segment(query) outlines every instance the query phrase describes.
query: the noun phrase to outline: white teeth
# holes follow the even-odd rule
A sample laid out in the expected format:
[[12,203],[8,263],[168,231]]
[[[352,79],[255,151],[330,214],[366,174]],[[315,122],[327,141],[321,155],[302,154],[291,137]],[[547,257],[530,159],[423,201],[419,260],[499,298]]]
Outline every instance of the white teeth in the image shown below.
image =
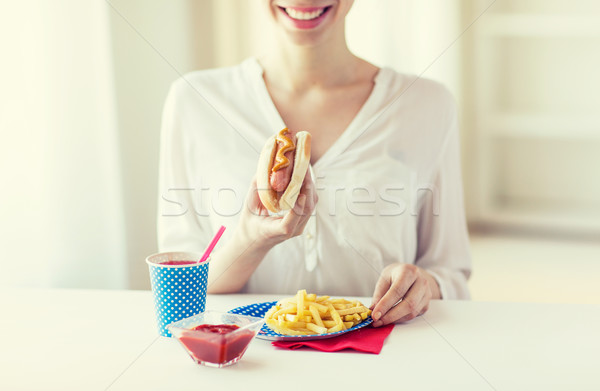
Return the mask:
[[323,14],[325,8],[311,12],[303,12],[290,8],[285,8],[286,13],[292,18],[294,19],[301,20],[309,20],[314,19],[318,17]]

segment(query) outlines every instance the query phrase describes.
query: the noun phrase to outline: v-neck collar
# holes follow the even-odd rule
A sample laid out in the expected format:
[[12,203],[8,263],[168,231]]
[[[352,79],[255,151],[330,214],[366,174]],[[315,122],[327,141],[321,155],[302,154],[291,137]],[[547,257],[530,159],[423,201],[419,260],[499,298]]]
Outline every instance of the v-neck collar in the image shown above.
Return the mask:
[[[371,123],[371,119],[377,112],[385,90],[386,81],[391,77],[391,69],[382,66],[379,70],[374,79],[374,85],[368,97],[350,123],[342,133],[315,163],[312,167],[316,169],[325,165],[334,158],[345,152],[348,147],[358,138]],[[253,86],[258,97],[265,104],[261,106],[266,110],[265,114],[272,129],[281,129],[286,126],[271,97],[265,84],[263,76],[264,70],[255,57],[247,59],[247,64],[248,65]]]

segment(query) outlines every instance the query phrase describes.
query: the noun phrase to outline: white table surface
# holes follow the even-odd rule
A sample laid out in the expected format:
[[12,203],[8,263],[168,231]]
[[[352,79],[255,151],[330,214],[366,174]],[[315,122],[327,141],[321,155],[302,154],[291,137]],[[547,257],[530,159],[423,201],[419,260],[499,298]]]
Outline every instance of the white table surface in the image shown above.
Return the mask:
[[[291,351],[275,348],[267,341],[257,339],[253,341],[242,360],[235,365],[221,369],[196,366],[176,340],[157,336],[150,291],[20,290],[0,291],[0,390],[260,390],[264,391],[349,389],[449,390],[600,390],[600,306],[592,305],[434,301],[427,314],[408,323],[396,325],[379,355],[363,354],[351,352],[326,353],[309,350]],[[236,306],[276,299],[265,295],[210,295],[207,300],[207,309],[228,310]]]

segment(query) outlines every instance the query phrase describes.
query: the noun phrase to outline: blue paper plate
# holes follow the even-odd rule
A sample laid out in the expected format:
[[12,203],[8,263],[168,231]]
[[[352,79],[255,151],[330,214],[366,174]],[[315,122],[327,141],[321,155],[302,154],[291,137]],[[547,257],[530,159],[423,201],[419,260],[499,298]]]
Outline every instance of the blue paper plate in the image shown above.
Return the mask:
[[[257,336],[257,338],[268,340],[285,340],[289,341],[298,340],[312,340],[330,338],[356,330],[366,326],[374,322],[370,316],[359,324],[349,329],[326,334],[304,335],[296,336],[284,335],[277,333],[270,329],[266,323],[262,327]],[[262,318],[269,309],[275,305],[276,305],[277,301],[270,301],[237,307],[229,311],[231,313],[258,317]]]

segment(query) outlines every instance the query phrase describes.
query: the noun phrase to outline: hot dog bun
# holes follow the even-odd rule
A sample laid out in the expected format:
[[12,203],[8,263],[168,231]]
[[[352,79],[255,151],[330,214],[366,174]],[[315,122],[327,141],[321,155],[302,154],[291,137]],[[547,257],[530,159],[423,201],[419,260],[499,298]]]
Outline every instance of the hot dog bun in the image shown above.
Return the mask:
[[283,193],[278,193],[271,188],[269,177],[270,177],[277,148],[276,136],[270,137],[265,144],[260,154],[257,169],[257,188],[260,200],[267,209],[274,213],[289,210],[293,207],[296,201],[309,166],[311,154],[311,134],[305,131],[296,133],[296,148],[294,152],[294,162],[291,179],[287,187]]

